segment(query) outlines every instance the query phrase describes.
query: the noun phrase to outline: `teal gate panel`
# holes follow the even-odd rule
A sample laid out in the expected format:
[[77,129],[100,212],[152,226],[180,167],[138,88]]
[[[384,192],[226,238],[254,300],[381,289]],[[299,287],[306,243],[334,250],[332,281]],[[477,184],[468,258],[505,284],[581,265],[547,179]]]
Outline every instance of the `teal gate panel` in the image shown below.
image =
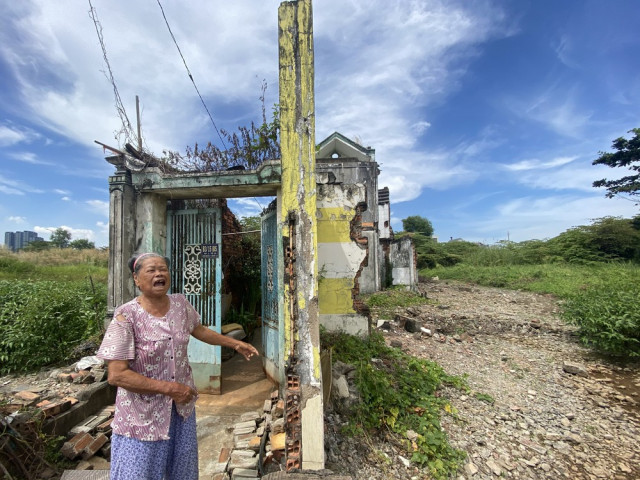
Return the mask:
[[281,260],[281,242],[278,233],[277,214],[276,209],[273,208],[262,216],[261,223],[262,234],[261,249],[262,309],[262,341],[265,369],[268,375],[277,382],[281,384],[283,372],[281,347],[284,343],[284,330],[282,326],[282,310],[281,273],[282,269]]
[[[168,210],[167,252],[171,262],[171,293],[183,293],[200,314],[202,324],[219,333],[221,329],[221,236],[221,217],[219,208]],[[189,344],[188,354],[197,389],[203,393],[220,394],[221,364],[221,347],[212,346],[192,338]]]

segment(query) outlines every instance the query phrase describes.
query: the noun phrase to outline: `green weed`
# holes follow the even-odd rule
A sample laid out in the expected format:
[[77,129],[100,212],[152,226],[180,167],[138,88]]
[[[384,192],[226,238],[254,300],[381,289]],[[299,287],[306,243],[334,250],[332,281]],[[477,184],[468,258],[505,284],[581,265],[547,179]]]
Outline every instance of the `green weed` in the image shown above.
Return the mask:
[[365,304],[378,315],[382,317],[388,317],[393,315],[394,311],[397,307],[407,307],[428,304],[430,301],[417,293],[401,287],[397,287],[375,293],[364,297]]
[[475,398],[488,404],[493,405],[495,402],[494,398],[490,395],[485,393],[475,392],[474,395]]
[[563,305],[562,317],[568,322],[578,325],[581,339],[584,344],[604,352],[615,355],[635,358],[640,357],[640,308],[640,285],[636,283],[629,283],[616,281],[598,288],[589,288],[582,292],[570,296]]
[[101,330],[106,311],[106,285],[86,282],[20,281],[0,281],[0,374],[31,371],[43,366],[63,361],[67,359],[74,347]]
[[441,412],[454,413],[451,405],[440,393],[439,388],[444,383],[467,389],[465,382],[461,377],[449,376],[437,363],[412,357],[386,345],[382,336],[374,332],[367,340],[341,333],[326,333],[322,334],[322,346],[333,350],[333,358],[354,365],[356,369],[355,381],[361,398],[350,415],[349,431],[354,434],[385,428],[405,439],[407,430],[411,429],[419,435],[414,444],[406,442],[406,446],[413,462],[428,469],[434,478],[446,478],[456,471],[465,453],[451,447],[440,423]]

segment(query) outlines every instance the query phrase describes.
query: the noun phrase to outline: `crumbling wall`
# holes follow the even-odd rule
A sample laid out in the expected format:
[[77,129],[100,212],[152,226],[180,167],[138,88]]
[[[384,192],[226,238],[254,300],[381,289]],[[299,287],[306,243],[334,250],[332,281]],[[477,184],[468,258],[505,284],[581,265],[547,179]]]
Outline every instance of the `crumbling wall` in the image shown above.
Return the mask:
[[319,184],[317,192],[318,251],[319,272],[318,287],[320,322],[327,330],[340,330],[359,335],[368,333],[369,327],[368,317],[362,313],[357,299],[360,292],[359,280],[363,269],[367,265],[369,240],[362,235],[362,215],[366,208],[366,187],[362,184]]
[[392,282],[394,286],[405,286],[412,289],[417,285],[417,271],[415,250],[411,238],[407,236],[391,242],[389,249],[389,260],[392,270]]

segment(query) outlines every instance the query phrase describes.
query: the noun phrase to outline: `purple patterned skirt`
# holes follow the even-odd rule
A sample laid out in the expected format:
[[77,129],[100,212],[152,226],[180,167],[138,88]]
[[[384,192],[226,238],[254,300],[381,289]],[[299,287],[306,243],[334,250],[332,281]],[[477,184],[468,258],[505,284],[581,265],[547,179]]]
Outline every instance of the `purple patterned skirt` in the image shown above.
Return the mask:
[[169,433],[170,440],[144,441],[115,434],[111,437],[111,461],[110,480],[198,480],[198,453],[196,429],[195,411],[185,420],[177,412],[173,403]]

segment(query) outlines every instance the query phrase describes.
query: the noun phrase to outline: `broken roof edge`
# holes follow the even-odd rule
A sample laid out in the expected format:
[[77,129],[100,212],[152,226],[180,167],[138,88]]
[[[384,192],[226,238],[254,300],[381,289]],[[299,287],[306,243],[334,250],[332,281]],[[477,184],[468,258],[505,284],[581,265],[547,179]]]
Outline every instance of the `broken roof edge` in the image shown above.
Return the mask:
[[375,161],[375,149],[369,147],[365,147],[350,139],[336,131],[318,144],[316,158],[332,158],[333,153],[338,154],[338,158],[351,157],[366,161]]

